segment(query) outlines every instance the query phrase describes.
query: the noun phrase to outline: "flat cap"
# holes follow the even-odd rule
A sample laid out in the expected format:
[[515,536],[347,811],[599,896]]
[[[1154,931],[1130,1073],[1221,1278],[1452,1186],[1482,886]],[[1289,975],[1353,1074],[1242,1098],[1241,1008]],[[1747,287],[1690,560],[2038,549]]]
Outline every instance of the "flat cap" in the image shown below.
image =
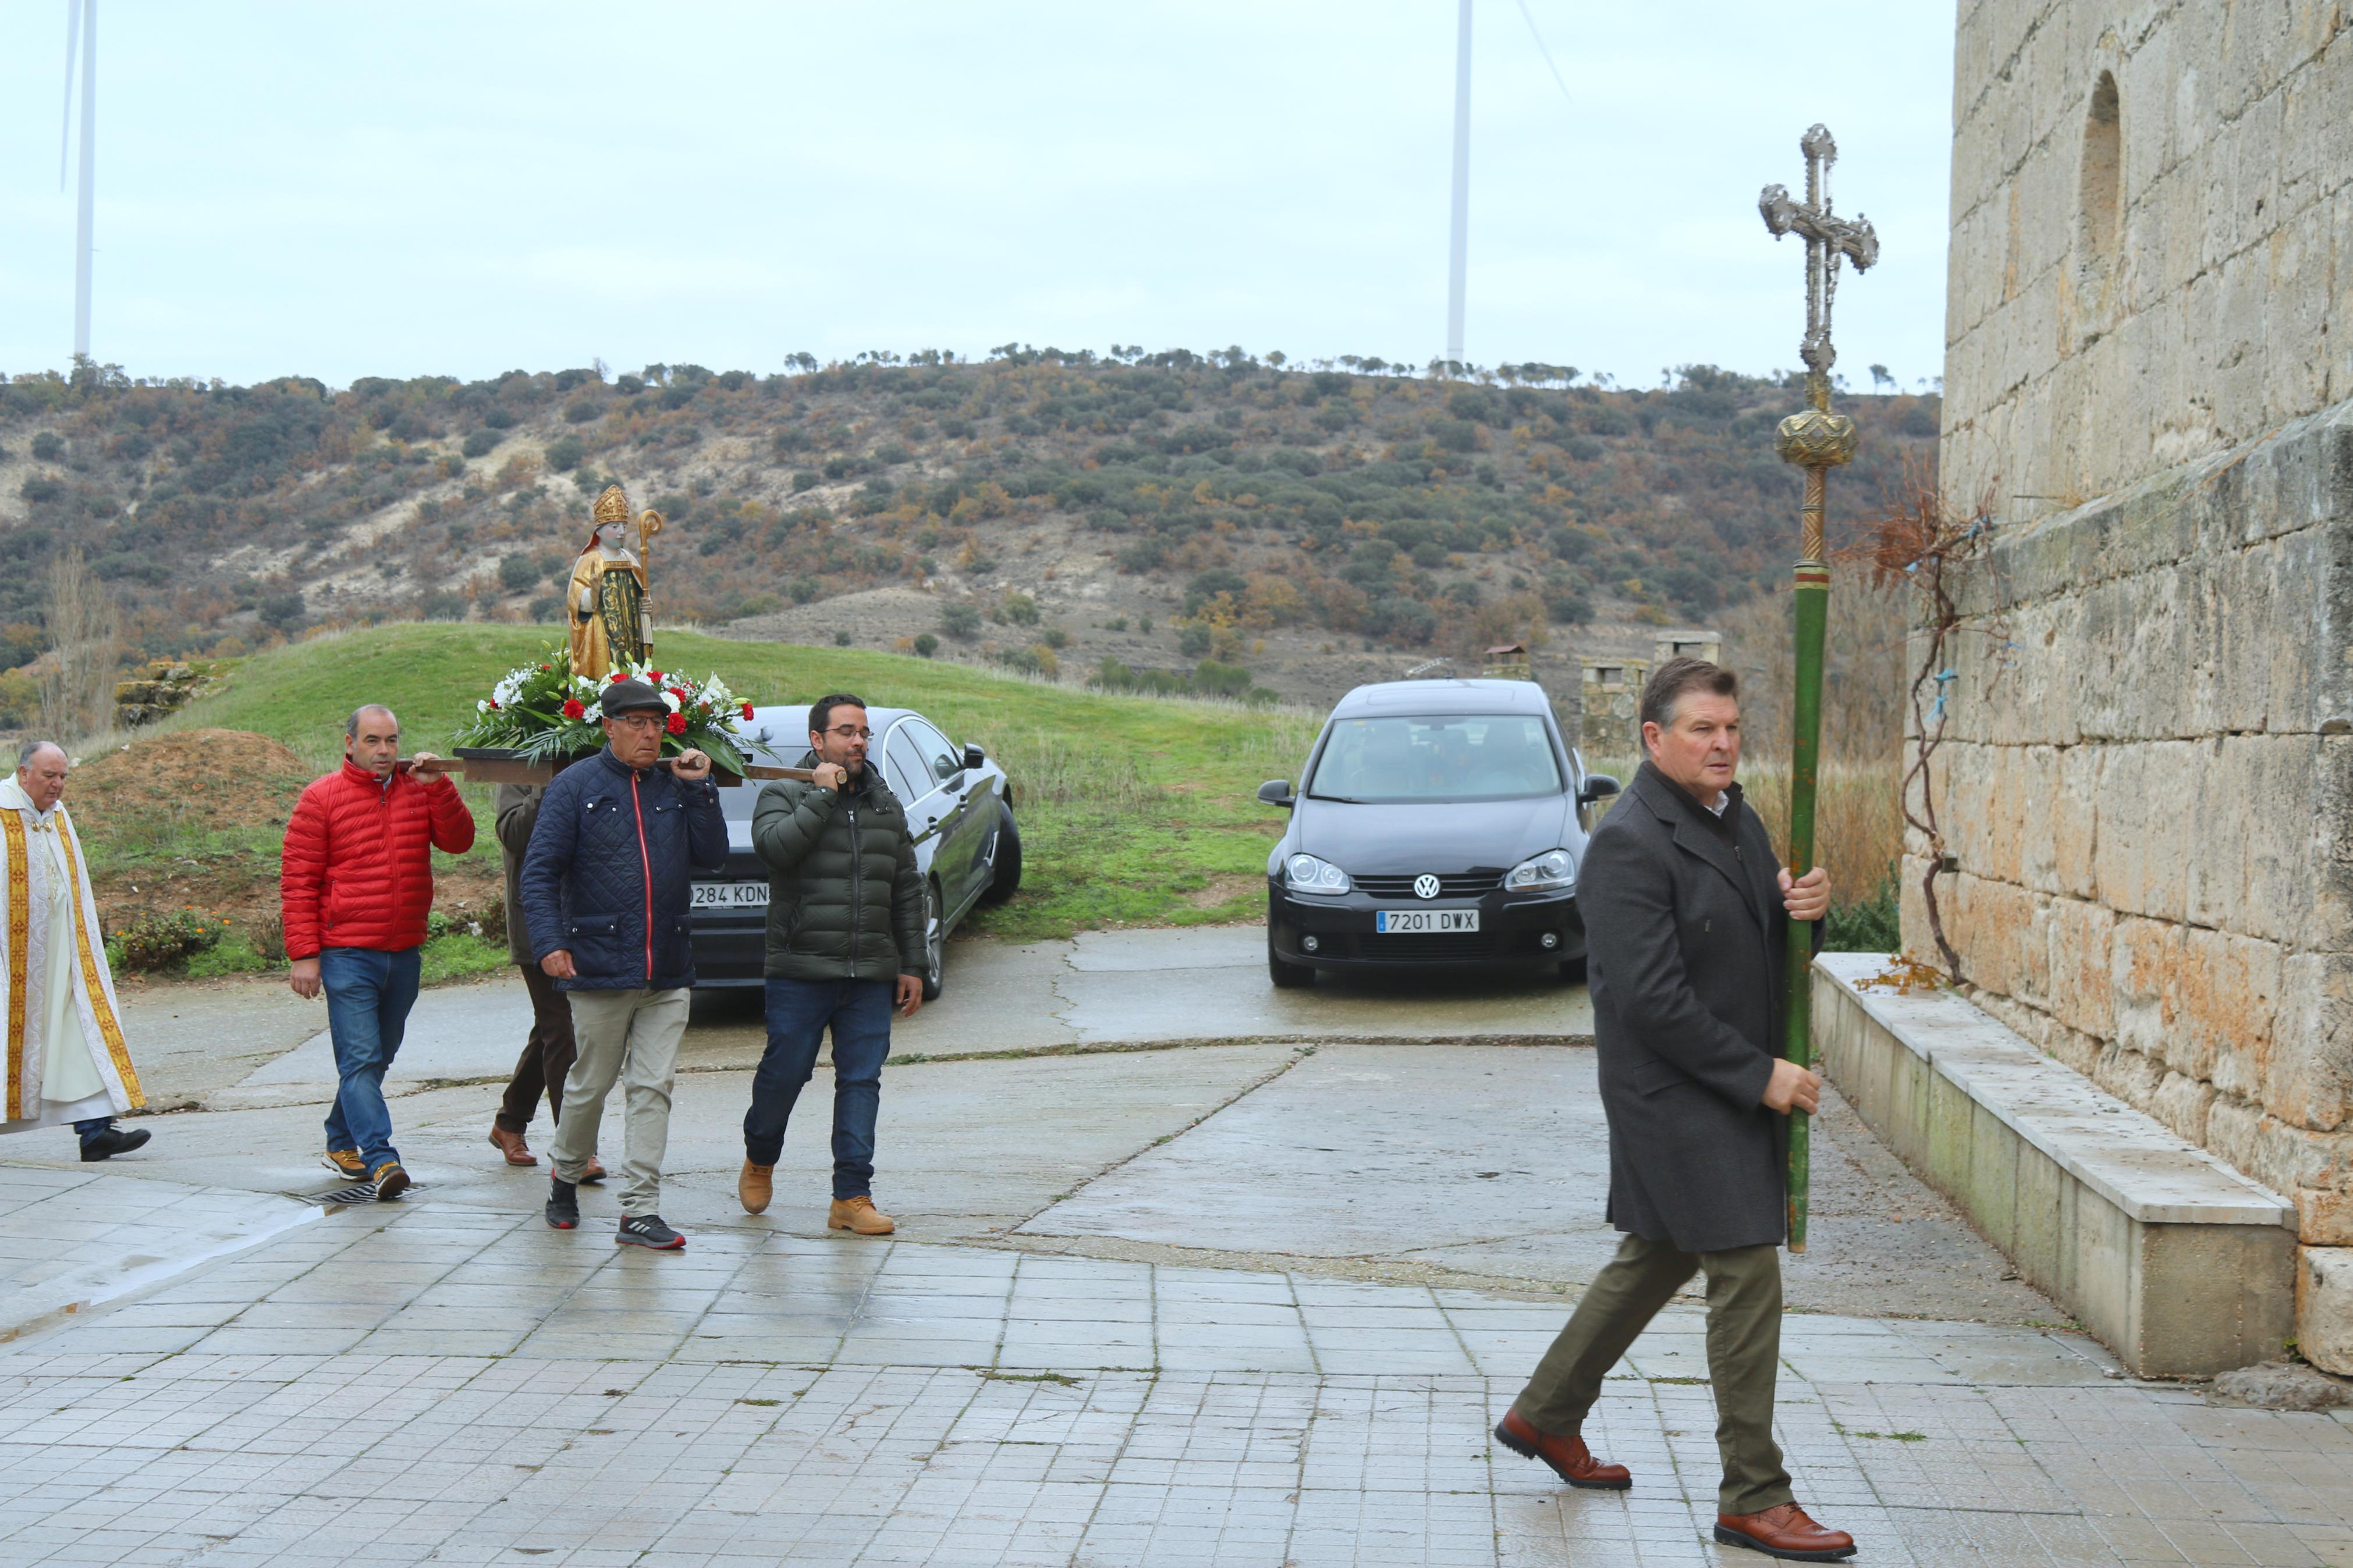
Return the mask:
[[608,717],[628,712],[648,710],[667,713],[670,706],[660,693],[649,684],[634,679],[626,679],[613,683],[606,689],[600,700],[602,714]]

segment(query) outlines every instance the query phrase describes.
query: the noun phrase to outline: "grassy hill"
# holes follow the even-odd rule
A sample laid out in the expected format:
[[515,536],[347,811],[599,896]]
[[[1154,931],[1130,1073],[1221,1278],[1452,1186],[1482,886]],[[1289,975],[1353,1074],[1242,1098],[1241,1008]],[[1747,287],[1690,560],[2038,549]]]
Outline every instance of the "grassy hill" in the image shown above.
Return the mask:
[[[1025,939],[1129,923],[1181,924],[1247,919],[1262,907],[1264,857],[1282,823],[1252,797],[1262,780],[1296,772],[1316,724],[1299,711],[1081,692],[1002,674],[885,653],[758,644],[674,632],[659,638],[658,656],[698,674],[714,670],[757,703],[801,703],[837,689],[925,711],[958,742],[978,742],[1008,770],[1025,843],[1025,886],[1012,902],[978,913],[965,930]],[[322,772],[339,760],[343,716],[361,701],[383,701],[401,715],[406,748],[448,752],[474,703],[506,669],[540,655],[550,642],[543,629],[522,626],[407,624],[316,637],[245,658],[227,669],[223,689],[121,752],[90,760],[69,796],[91,845],[92,868],[110,923],[191,907],[254,926],[274,910],[276,847],[303,771]],[[441,906],[477,912],[496,889],[497,850],[486,830],[466,858],[438,857]],[[490,789],[468,789],[486,827]],[[234,736],[250,734],[278,744],[238,749]]]
[[[1770,449],[1774,424],[1801,401],[1794,382],[1688,366],[1653,391],[1589,385],[1568,367],[1522,365],[1439,380],[1367,360],[1300,368],[1276,355],[1039,352],[1008,345],[979,363],[933,354],[757,375],[672,364],[609,378],[594,371],[361,381],[340,392],[298,377],[249,387],[136,384],[101,371],[0,381],[0,531],[17,570],[0,577],[0,673],[27,663],[46,647],[43,566],[69,541],[88,552],[141,656],[243,655],[311,627],[417,620],[515,623],[553,617],[558,579],[585,536],[588,497],[614,478],[671,520],[651,554],[659,617],[875,649],[935,639],[942,658],[1077,672],[1117,665],[1183,678],[1207,655],[1311,704],[1420,660],[1523,638],[1639,652],[1653,626],[1711,618],[1786,575],[1798,487]],[[1875,510],[1903,463],[1932,464],[1937,399],[1891,393],[1841,398],[1864,432],[1862,459],[1832,487],[1833,526]],[[0,728],[32,688],[0,674]]]

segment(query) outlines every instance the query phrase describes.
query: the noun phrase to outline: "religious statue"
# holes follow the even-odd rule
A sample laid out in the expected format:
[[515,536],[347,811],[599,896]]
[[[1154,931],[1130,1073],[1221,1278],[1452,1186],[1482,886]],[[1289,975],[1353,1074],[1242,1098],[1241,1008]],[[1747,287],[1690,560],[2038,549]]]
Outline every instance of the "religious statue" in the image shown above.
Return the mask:
[[625,543],[630,519],[627,494],[617,483],[606,488],[594,505],[592,535],[573,565],[565,595],[568,616],[571,672],[599,679],[620,661],[640,666],[648,660],[651,648],[647,606],[649,583],[642,555],[664,524],[659,513],[648,510],[638,519],[640,553],[633,554]]

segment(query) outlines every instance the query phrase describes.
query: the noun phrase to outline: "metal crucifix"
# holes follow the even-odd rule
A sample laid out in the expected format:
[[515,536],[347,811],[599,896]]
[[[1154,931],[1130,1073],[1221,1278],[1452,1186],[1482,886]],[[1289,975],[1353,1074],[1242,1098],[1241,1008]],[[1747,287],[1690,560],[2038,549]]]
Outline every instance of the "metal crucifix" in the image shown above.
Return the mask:
[[[1806,200],[1797,203],[1779,184],[1765,187],[1758,209],[1774,237],[1795,232],[1806,242],[1808,320],[1800,354],[1808,368],[1809,406],[1780,422],[1775,442],[1780,458],[1805,469],[1799,559],[1796,564],[1793,600],[1796,634],[1788,860],[1793,877],[1812,869],[1820,722],[1820,696],[1829,577],[1825,556],[1824,522],[1827,470],[1852,461],[1859,442],[1852,420],[1830,412],[1830,373],[1836,357],[1831,340],[1831,311],[1841,259],[1851,259],[1860,273],[1877,261],[1878,237],[1861,214],[1851,221],[1833,216],[1829,176],[1838,151],[1829,129],[1818,122],[1799,141],[1807,162]],[[1785,1055],[1799,1066],[1811,1066],[1810,974],[1813,945],[1810,925],[1793,925],[1788,941]],[[1809,1121],[1803,1111],[1791,1112],[1788,1144],[1788,1247],[1794,1254],[1805,1251],[1810,1193]]]

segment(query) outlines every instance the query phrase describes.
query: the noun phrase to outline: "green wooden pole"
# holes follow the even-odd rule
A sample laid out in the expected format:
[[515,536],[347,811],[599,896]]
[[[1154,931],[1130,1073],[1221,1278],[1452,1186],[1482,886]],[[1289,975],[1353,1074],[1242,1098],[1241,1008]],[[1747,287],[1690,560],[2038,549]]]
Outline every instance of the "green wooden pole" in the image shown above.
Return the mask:
[[[1796,567],[1793,595],[1796,633],[1788,865],[1792,877],[1801,877],[1813,868],[1822,668],[1828,595],[1828,570],[1817,553]],[[1811,1068],[1810,1005],[1811,922],[1791,922],[1788,933],[1785,1056],[1798,1066]],[[1806,1248],[1810,1193],[1810,1120],[1804,1111],[1792,1110],[1788,1127],[1788,1225],[1789,1251],[1801,1254]],[[1807,468],[1807,540],[1818,543],[1825,469]]]

